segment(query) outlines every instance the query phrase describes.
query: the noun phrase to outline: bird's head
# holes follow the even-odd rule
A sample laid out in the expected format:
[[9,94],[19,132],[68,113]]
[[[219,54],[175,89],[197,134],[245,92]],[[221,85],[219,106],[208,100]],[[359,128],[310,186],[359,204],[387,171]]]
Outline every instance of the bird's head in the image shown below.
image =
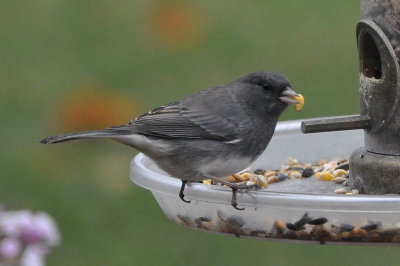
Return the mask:
[[298,99],[298,95],[293,89],[291,84],[289,80],[283,76],[277,73],[260,71],[248,75],[239,79],[238,81],[246,84],[251,86],[245,86],[250,89],[247,91],[252,95],[251,97],[255,104],[259,105],[260,104],[262,105],[263,109],[267,109],[267,111],[279,115],[284,111],[289,104],[297,105],[301,104]]

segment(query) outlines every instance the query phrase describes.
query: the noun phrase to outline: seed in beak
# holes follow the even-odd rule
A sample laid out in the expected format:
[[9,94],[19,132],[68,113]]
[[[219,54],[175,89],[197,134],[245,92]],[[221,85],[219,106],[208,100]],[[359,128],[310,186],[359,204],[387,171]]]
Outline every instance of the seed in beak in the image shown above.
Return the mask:
[[305,103],[303,95],[299,94],[297,95],[299,96],[293,96],[294,100],[298,101],[297,102],[297,104],[295,104],[295,109],[297,112],[301,111],[304,105],[304,101]]

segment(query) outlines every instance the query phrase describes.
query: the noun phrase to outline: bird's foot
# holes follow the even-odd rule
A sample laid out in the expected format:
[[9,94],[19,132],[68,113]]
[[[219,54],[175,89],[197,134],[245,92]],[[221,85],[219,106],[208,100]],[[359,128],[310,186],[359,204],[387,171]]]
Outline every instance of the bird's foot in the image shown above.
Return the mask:
[[239,189],[235,188],[231,188],[232,190],[232,195],[231,204],[235,209],[239,210],[243,210],[246,208],[242,207],[242,208],[236,206],[238,205],[236,197],[237,197],[237,190]]
[[188,200],[185,200],[184,197],[185,196],[183,192],[185,188],[185,186],[188,181],[186,180],[182,180],[182,184],[179,194],[179,198],[186,203],[190,203],[192,201]]
[[246,208],[243,208],[237,207],[238,203],[237,202],[237,191],[240,190],[245,189],[249,189],[255,187],[255,185],[239,184],[227,181],[221,178],[216,177],[211,175],[205,175],[206,177],[229,187],[232,189],[232,195],[231,204],[235,209],[239,210],[243,210]]

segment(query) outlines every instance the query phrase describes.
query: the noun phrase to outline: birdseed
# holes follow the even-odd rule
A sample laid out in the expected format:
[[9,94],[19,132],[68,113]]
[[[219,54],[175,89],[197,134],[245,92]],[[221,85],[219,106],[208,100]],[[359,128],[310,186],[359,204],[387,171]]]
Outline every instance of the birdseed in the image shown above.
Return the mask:
[[305,99],[304,101],[304,96],[300,94],[297,95],[299,96],[294,96],[294,99],[299,103],[295,105],[295,109],[297,112],[301,111],[304,105]]
[[[225,214],[219,209],[214,217],[203,217],[193,218],[183,215],[177,215],[171,219],[178,224],[204,230],[229,234],[239,237],[245,236],[248,237],[280,239],[310,241],[315,241],[324,244],[327,242],[358,242],[395,243],[400,244],[400,223],[382,225],[382,222],[374,222],[366,220],[360,220],[355,224],[341,223],[337,220],[330,220],[326,217],[315,217],[307,212],[297,220],[290,219],[286,220],[274,219],[274,217],[265,217],[265,221],[257,225],[246,223],[246,216],[232,216]],[[253,171],[246,169],[246,170],[224,178],[225,180],[240,184],[254,184],[259,189],[269,186],[273,187],[275,183],[288,182],[295,179],[308,179],[313,176],[317,182],[330,182],[338,184],[340,187],[334,190],[334,193],[346,195],[356,195],[360,193],[357,189],[352,190],[347,186],[349,178],[349,163],[347,159],[323,160],[316,162],[303,164],[293,158],[288,158],[285,164],[282,165],[280,169],[264,169],[260,168]],[[220,185],[207,178],[203,183],[210,185]]]
[[[349,182],[349,163],[347,159],[342,158],[328,161],[329,160],[320,160],[314,163],[309,162],[304,164],[300,163],[296,158],[288,158],[285,164],[279,169],[265,169],[259,168],[254,171],[247,169],[241,172],[222,178],[225,180],[233,183],[242,184],[248,184],[255,185],[257,189],[265,188],[274,183],[281,182],[285,182],[286,180],[307,178],[314,177],[320,181],[331,182],[343,186],[334,190],[335,194],[341,194],[354,195],[360,193],[356,190],[350,191],[347,186]],[[217,183],[213,182],[209,179],[203,180],[203,183],[209,185],[218,185]]]
[[331,222],[325,217],[311,217],[307,211],[300,219],[296,221],[285,222],[281,220],[272,220],[267,219],[265,225],[259,228],[253,228],[245,222],[243,218],[239,216],[229,216],[218,210],[214,219],[209,217],[200,217],[193,219],[187,216],[177,215],[171,219],[181,225],[208,231],[220,232],[233,235],[237,237],[249,237],[279,239],[316,241],[323,245],[327,242],[353,242],[360,243],[364,242],[389,243],[400,243],[400,224],[393,225],[384,229],[380,222],[368,222],[364,225],[340,224],[336,220]]

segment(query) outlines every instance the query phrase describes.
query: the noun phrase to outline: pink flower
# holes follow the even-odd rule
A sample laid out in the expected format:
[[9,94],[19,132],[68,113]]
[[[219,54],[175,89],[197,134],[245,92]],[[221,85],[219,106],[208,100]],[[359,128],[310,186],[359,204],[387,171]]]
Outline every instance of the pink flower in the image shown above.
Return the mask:
[[21,245],[18,239],[12,238],[4,238],[0,243],[0,257],[3,257],[7,259],[13,258],[17,257],[21,250]]
[[23,266],[43,266],[45,265],[44,256],[47,252],[47,250],[43,250],[43,246],[39,245],[31,245],[26,248],[21,258],[20,265]]
[[28,211],[17,211],[15,212],[6,212],[0,213],[0,230],[7,236],[13,237],[19,239],[23,245],[28,245],[32,244],[41,243],[51,246],[57,246],[60,242],[60,234],[56,225],[53,219],[48,215],[42,212],[34,214]]
[[7,261],[18,260],[20,257],[20,265],[25,266],[40,266],[45,265],[44,261],[45,255],[49,253],[51,247],[55,246],[60,244],[61,238],[56,224],[50,216],[43,212],[39,212],[35,214],[29,211],[16,211],[12,212],[4,211],[0,213],[0,265],[7,264]]

